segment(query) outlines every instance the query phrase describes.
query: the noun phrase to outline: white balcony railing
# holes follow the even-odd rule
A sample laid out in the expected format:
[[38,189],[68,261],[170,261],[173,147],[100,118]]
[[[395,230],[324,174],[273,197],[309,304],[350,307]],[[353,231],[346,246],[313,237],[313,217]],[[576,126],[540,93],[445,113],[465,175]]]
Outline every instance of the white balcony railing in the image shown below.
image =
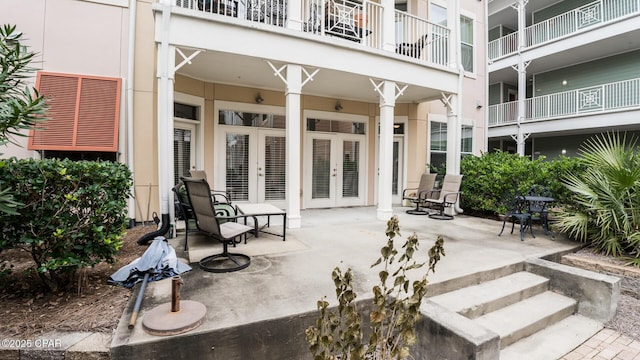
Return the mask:
[[489,126],[496,125],[501,125],[505,124],[514,123],[517,121],[518,111],[518,101],[513,101],[511,102],[503,103],[489,106],[488,110],[489,122]]
[[[332,36],[358,43],[370,48],[382,49],[383,39],[383,8],[379,3],[369,0],[356,1],[346,0],[301,0],[302,31],[323,36]],[[450,36],[448,28],[400,11],[395,11],[396,53],[430,63],[441,65],[448,65]],[[289,1],[300,1],[300,0],[175,0],[176,6],[196,11],[241,19],[281,27],[285,27],[288,14],[287,5]]]
[[493,41],[489,42],[488,47],[489,59],[495,59],[505,55],[511,54],[516,52],[518,48],[518,33],[514,32]]
[[425,20],[416,16],[400,11],[395,10],[395,31],[396,53],[410,57],[424,60],[431,63],[442,65],[447,65],[449,57],[448,42],[449,44],[449,29],[445,27]]
[[[545,43],[563,37],[594,25],[608,22],[624,16],[640,12],[640,1],[636,0],[599,0],[582,6],[547,20],[529,26],[525,30],[526,47],[529,47]],[[489,58],[494,59],[517,52],[518,47],[517,40],[517,31],[490,42],[489,45]]]
[[[569,91],[531,98],[525,100],[525,120],[542,120],[591,113],[601,113],[623,109],[640,108],[640,78],[610,83]],[[489,126],[513,123],[517,121],[518,105],[517,101],[489,106]]]

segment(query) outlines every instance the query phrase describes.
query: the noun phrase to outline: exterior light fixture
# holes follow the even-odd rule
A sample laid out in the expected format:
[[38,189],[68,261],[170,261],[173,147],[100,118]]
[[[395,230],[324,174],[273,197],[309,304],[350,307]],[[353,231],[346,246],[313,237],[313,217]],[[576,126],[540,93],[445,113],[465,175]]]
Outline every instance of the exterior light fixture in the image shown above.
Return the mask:
[[265,100],[262,98],[260,93],[258,93],[255,99],[255,102],[259,104],[260,104]]
[[343,107],[340,103],[339,101],[338,101],[335,106],[336,107],[334,107],[336,111],[339,111],[343,109]]

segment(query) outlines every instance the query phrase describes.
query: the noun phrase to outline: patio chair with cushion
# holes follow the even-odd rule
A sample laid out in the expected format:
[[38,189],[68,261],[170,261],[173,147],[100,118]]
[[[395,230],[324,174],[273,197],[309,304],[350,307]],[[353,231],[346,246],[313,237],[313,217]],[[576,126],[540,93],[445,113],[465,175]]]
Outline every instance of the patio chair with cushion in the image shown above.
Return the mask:
[[[184,250],[188,251],[188,237],[189,233],[198,232],[195,216],[187,195],[186,188],[183,182],[179,181],[172,189],[174,194],[175,214],[177,220],[181,220],[184,222],[185,236]],[[223,217],[233,217],[237,215],[235,209],[231,204],[223,203],[214,203],[216,214],[220,217],[219,220],[222,224],[227,221]]]
[[[462,175],[458,175],[446,174],[443,180],[442,187],[438,190],[426,195],[426,199],[424,200],[425,206],[438,211],[437,213],[430,213],[428,217],[441,220],[450,220],[455,218],[451,215],[444,213],[445,209],[451,207],[456,204],[461,194],[460,190]],[[433,196],[436,191],[438,192],[438,196]]]
[[[213,198],[214,203],[218,204],[219,203],[225,203],[231,205],[232,201],[231,200],[231,195],[227,191],[223,190],[211,190],[211,194]],[[189,173],[192,178],[203,179],[207,180],[207,176],[205,170],[190,170]]]
[[[188,178],[180,177],[186,187],[188,198],[196,221],[195,222],[199,231],[222,243],[224,250],[220,253],[210,255],[200,260],[199,265],[204,271],[213,272],[228,272],[240,270],[249,266],[250,262],[250,257],[244,254],[232,253],[228,252],[228,245],[236,245],[235,239],[250,232],[255,232],[257,228],[241,224],[236,220],[239,218],[247,218],[244,216],[222,216],[217,213],[213,200],[210,194],[210,187],[205,179]],[[224,220],[228,221],[223,223]]]
[[179,181],[172,189],[174,194],[175,214],[176,219],[182,220],[184,222],[185,236],[184,250],[188,251],[188,237],[189,233],[196,232],[198,231],[195,221],[195,217],[187,196],[186,189],[182,181]]
[[512,226],[511,233],[513,233],[516,221],[518,221],[520,225],[520,236],[522,242],[524,239],[524,234],[528,226],[529,229],[533,238],[535,238],[531,224],[532,220],[532,216],[527,210],[527,203],[522,196],[518,195],[514,196],[511,192],[507,192],[502,196],[500,204],[506,209],[503,219],[502,228],[498,236],[501,236],[504,230],[507,221],[512,221]]
[[427,211],[421,209],[428,195],[432,197],[438,196],[437,192],[434,192],[435,188],[435,183],[437,174],[428,174],[426,173],[421,175],[420,183],[417,188],[408,188],[403,190],[402,196],[402,200],[408,200],[416,205],[415,209],[412,209],[405,211],[410,214],[421,215],[428,215]]

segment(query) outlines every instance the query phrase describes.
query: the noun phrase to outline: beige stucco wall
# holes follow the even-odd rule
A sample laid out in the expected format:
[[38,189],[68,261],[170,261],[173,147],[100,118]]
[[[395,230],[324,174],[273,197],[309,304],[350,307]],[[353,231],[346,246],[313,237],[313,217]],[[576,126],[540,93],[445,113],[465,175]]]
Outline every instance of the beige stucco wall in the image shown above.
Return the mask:
[[[128,9],[124,7],[77,0],[0,0],[0,24],[11,24],[17,26],[17,30],[23,33],[24,45],[28,46],[28,51],[38,53],[31,65],[36,69],[54,72],[126,78],[127,63]],[[20,146],[10,145],[0,149],[4,157],[15,156],[19,158],[26,158],[36,156],[35,152],[27,150],[28,138],[16,136],[15,140]],[[31,84],[35,84],[35,72],[34,77],[28,80]]]
[[[461,120],[462,125],[468,125],[473,126],[473,153],[477,155],[486,150],[486,128],[485,124],[486,112],[488,107],[486,94],[486,90],[488,86],[487,79],[485,49],[486,41],[485,3],[481,1],[464,1],[459,3],[461,4],[461,15],[466,16],[472,16],[474,19],[474,73],[465,73],[463,81],[461,94],[460,98],[462,103]],[[442,118],[446,120],[447,110],[442,101],[437,100],[430,102],[430,110],[428,110],[428,118],[441,120]],[[420,177],[415,178],[416,184]]]

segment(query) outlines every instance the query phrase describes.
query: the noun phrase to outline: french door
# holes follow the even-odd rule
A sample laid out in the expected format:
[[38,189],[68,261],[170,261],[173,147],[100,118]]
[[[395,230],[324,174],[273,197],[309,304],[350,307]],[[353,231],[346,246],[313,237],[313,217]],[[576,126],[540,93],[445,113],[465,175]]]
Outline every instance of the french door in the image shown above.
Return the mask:
[[178,182],[181,176],[189,176],[189,171],[195,169],[195,158],[196,148],[195,144],[196,134],[196,126],[192,124],[178,122],[174,122],[174,152],[173,156],[174,162],[174,183]]
[[266,202],[282,208],[286,206],[285,198],[286,194],[286,173],[285,169],[286,151],[285,134],[284,130],[220,126],[220,131],[222,138],[217,152],[216,171],[216,184],[227,190],[234,202]]
[[402,194],[404,183],[403,179],[404,165],[404,137],[395,135],[393,142],[392,169],[392,203],[398,204],[402,202]]
[[364,205],[366,196],[365,145],[365,135],[308,132],[305,142],[304,180],[305,208],[311,208]]

